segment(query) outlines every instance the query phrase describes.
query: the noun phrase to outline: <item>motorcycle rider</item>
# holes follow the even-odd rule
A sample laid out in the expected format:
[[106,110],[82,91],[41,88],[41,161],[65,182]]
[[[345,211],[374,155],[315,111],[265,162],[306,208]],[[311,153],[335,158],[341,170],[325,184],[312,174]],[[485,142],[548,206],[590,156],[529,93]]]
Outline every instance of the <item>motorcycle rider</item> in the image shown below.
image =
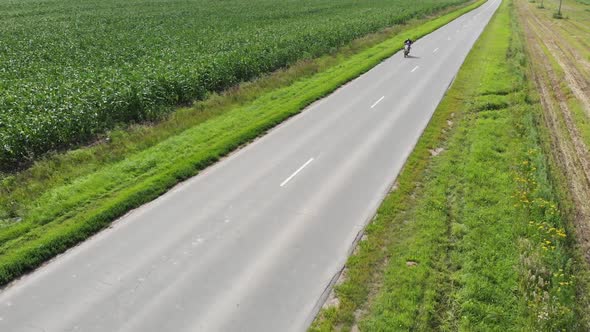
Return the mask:
[[413,41],[409,38],[404,41],[404,45],[407,45],[408,46],[408,50],[410,49],[412,44],[413,44]]

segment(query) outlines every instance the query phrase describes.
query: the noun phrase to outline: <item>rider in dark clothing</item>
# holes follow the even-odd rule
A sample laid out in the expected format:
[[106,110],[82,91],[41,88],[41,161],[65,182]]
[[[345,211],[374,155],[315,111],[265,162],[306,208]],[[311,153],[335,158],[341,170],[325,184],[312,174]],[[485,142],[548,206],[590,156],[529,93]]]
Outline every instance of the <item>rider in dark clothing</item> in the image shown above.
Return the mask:
[[413,43],[413,41],[409,38],[404,41],[404,57],[406,57],[408,56],[410,52],[411,46]]

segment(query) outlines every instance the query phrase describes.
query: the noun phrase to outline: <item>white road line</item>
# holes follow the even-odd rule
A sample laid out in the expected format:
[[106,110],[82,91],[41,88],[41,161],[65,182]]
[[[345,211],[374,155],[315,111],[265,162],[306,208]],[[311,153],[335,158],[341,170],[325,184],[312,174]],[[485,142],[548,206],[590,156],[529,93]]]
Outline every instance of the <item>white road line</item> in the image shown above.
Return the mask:
[[433,50],[433,53],[435,53],[440,49],[438,48],[437,48]]
[[304,168],[310,163],[314,160],[314,158],[310,158],[309,160],[298,169],[290,176],[279,185],[282,187],[285,185],[294,177]]
[[419,68],[419,66],[414,67],[411,71],[412,72],[413,72]]
[[384,96],[381,97],[381,98],[374,103],[371,107],[372,108],[374,108],[380,101],[384,99]]

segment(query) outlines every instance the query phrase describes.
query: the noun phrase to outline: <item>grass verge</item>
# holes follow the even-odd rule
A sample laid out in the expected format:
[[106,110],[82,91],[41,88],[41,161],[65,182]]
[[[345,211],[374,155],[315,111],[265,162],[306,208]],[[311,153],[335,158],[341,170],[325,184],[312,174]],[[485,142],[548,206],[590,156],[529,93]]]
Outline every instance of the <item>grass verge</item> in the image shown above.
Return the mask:
[[[107,157],[104,165],[76,163],[76,158],[94,160],[85,150],[71,154],[63,168],[79,175],[65,178],[55,172],[46,172],[42,166],[27,173],[40,181],[27,182],[26,189],[15,194],[9,189],[1,204],[9,209],[3,216],[5,221],[0,231],[0,284],[5,284],[98,231],[129,210],[153,199],[177,183],[194,175],[226,154],[262,134],[267,130],[302,110],[306,106],[368,70],[398,50],[407,36],[420,37],[484,3],[480,1],[404,31],[404,35],[398,35],[349,56],[342,55],[331,65],[317,73],[295,80],[280,88],[267,91],[235,107],[228,103],[217,114],[195,121],[196,125],[185,127],[177,133],[173,128],[164,134],[165,138],[157,143],[142,149],[140,144],[129,149],[121,148],[125,153],[113,157],[116,161],[109,163]],[[19,176],[3,177],[2,189],[13,188],[19,185]],[[47,178],[51,184],[51,175],[59,178],[54,186],[42,186]],[[61,159],[57,158],[45,165],[59,169]],[[158,141],[158,134],[154,134],[153,141]],[[124,145],[124,140],[117,140],[115,134],[115,140]]]
[[440,105],[399,177],[396,188],[384,201],[356,253],[349,259],[341,281],[335,288],[336,300],[324,308],[312,326],[311,331],[349,330],[353,328],[370,331],[415,330],[514,331],[563,330],[588,330],[586,306],[581,305],[588,292],[579,276],[587,273],[575,248],[575,237],[567,217],[567,198],[562,196],[549,169],[544,140],[538,119],[541,109],[538,99],[530,88],[520,29],[514,14],[511,0],[506,0],[501,6],[467,58],[452,87]]

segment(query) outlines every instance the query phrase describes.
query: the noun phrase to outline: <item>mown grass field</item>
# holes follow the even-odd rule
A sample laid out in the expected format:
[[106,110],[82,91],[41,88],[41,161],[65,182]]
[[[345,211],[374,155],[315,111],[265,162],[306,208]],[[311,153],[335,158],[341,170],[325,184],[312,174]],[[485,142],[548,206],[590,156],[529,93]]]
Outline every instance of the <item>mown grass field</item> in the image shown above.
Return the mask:
[[518,1],[517,6],[519,17],[522,23],[532,72],[532,77],[539,92],[539,96],[543,106],[543,121],[547,130],[548,142],[558,170],[563,170],[562,183],[569,193],[574,206],[574,222],[579,244],[588,260],[590,260],[590,209],[590,144],[590,94],[588,90],[590,82],[590,5],[574,2],[563,3],[562,10],[567,19],[554,20],[552,13],[556,11],[559,4],[557,0],[546,0],[543,8],[538,8],[538,4],[525,1]]
[[350,258],[334,293],[334,298],[321,312],[310,330],[323,331],[359,329],[365,331],[585,331],[589,330],[588,271],[586,263],[578,248],[568,198],[564,196],[553,167],[540,100],[530,80],[530,73],[523,46],[523,40],[512,0],[505,0],[468,57],[452,87],[439,107],[400,176],[394,190],[384,201],[356,253]]
[[0,171],[7,171],[27,164],[50,150],[67,148],[80,143],[86,143],[119,124],[159,120],[176,105],[204,98],[209,91],[219,91],[303,59],[309,59],[334,50],[354,39],[390,26],[428,15],[449,6],[462,3],[467,0],[377,0],[373,1],[335,0],[256,0],[122,1],[110,0],[20,1],[0,0],[0,90]]
[[98,231],[129,210],[153,199],[177,183],[193,175],[231,151],[253,139],[278,123],[299,112],[306,106],[371,68],[397,51],[405,38],[423,36],[462,14],[482,4],[481,1],[431,20],[416,21],[410,25],[393,29],[364,39],[332,55],[305,62],[221,96],[216,96],[198,104],[193,108],[185,108],[173,114],[172,118],[153,127],[142,126],[129,132],[120,130],[111,134],[111,142],[65,154],[37,163],[27,171],[3,177],[0,188],[0,284],[4,284],[34,268],[43,262]]

